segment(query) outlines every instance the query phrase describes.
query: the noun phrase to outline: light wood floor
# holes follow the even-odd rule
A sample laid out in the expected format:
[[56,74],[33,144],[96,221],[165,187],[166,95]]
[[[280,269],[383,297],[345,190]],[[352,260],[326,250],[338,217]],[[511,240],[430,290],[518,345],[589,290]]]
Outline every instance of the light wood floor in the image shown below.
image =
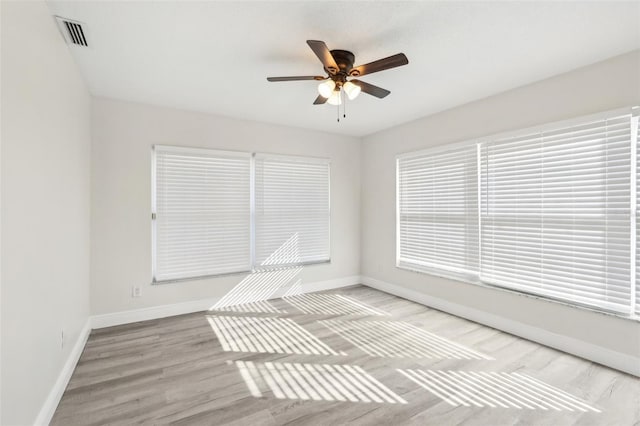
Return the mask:
[[436,425],[637,425],[640,419],[640,381],[636,378],[469,321],[365,287],[356,287],[144,322],[93,331],[53,419],[53,425],[126,424],[261,425],[303,424]]

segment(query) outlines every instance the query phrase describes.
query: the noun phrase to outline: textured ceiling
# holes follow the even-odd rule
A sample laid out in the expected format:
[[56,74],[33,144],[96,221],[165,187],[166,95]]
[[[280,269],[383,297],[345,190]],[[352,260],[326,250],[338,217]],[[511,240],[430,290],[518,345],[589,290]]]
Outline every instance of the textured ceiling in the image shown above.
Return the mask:
[[[52,13],[86,23],[91,48],[70,47],[93,95],[338,133],[361,136],[408,121],[640,48],[640,2],[241,2],[138,2],[48,1]],[[358,65],[403,51],[411,61],[406,66],[367,76],[361,79],[392,91],[382,100],[363,94],[347,105],[347,118],[336,123],[336,107],[311,105],[317,94],[316,81],[268,83],[266,76],[311,75],[322,73],[322,66],[304,41],[308,39],[324,40],[331,49],[352,50]]]

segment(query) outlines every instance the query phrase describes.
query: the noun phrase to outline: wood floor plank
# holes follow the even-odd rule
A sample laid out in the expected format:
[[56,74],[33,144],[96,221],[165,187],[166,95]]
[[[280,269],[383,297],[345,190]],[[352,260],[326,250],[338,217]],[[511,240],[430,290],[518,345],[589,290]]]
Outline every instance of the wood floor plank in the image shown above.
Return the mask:
[[[93,331],[54,416],[52,425],[157,424],[201,425],[379,425],[466,425],[491,426],[514,425],[632,425],[640,423],[640,381],[636,378],[526,340],[367,287],[356,286],[313,296],[271,300],[267,309],[260,305],[191,314],[101,329]],[[221,318],[213,328],[209,318]],[[339,325],[341,331],[326,324]]]

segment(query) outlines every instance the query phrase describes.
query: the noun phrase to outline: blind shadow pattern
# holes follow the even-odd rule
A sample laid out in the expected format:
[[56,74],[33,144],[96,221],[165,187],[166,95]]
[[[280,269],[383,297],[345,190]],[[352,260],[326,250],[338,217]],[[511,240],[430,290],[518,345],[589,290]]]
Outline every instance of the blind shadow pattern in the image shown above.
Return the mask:
[[302,281],[303,280],[299,279],[294,282],[288,287],[283,295],[283,298],[294,296],[296,296],[304,293],[302,285]]
[[392,321],[356,321],[324,320],[318,322],[328,328],[371,356],[395,358],[475,359],[493,360],[493,358],[475,351],[404,322]]
[[427,370],[396,369],[398,372],[452,406],[528,409],[533,410],[575,411],[600,413],[601,411],[578,398],[570,394],[527,375],[519,373]]
[[292,268],[284,268],[266,271],[256,272],[248,275],[237,285],[212,306],[209,310],[219,310],[238,305],[242,305],[253,304],[257,302],[261,302],[273,297],[276,292],[290,284],[301,271],[303,267],[294,267]]
[[[229,310],[235,312],[251,312],[284,313],[275,311],[267,305],[258,303],[270,298],[277,292],[289,285],[300,286],[300,280],[293,282],[302,270],[302,266],[289,267],[281,266],[272,266],[268,269],[264,269],[264,263],[247,276],[230,291],[221,298],[210,310]],[[294,234],[275,250],[267,260],[277,264],[276,260],[286,263],[294,263],[299,262],[298,235]],[[231,307],[239,305],[248,305],[245,310],[235,310]]]
[[390,316],[385,312],[367,305],[352,298],[338,294],[333,294],[311,293],[292,297],[285,297],[284,300],[306,314],[335,315],[367,315]]
[[227,312],[244,313],[258,313],[281,314],[286,314],[287,312],[283,310],[276,308],[273,304],[266,300],[262,301],[257,301],[235,305],[226,306],[217,308],[211,308],[211,311]]
[[265,389],[271,391],[275,397],[279,399],[373,403],[406,404],[407,402],[369,374],[359,366],[300,363],[286,363],[274,362],[256,363],[249,361],[234,361],[253,397],[262,397]]
[[319,355],[346,355],[335,351],[292,320],[287,318],[257,317],[241,317],[209,315],[208,320],[224,351],[290,354]]

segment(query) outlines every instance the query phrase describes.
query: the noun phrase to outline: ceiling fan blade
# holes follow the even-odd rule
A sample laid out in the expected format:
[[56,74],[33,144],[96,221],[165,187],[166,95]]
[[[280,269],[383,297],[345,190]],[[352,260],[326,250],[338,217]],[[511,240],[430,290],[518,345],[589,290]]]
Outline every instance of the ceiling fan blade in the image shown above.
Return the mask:
[[355,67],[350,71],[350,75],[355,76],[362,76],[373,73],[378,72],[408,64],[408,58],[402,53],[400,53],[395,55],[385,58],[366,64]]
[[320,95],[318,95],[318,96],[313,103],[315,105],[319,105],[323,104],[327,102],[328,98],[326,98]]
[[332,75],[337,73],[339,69],[338,65],[337,65],[333,56],[323,41],[313,40],[307,40],[307,43],[322,63],[325,69]]
[[319,76],[291,76],[287,77],[267,77],[267,80],[271,82],[291,81],[310,80],[316,80],[318,81],[327,79],[325,78],[327,77]]
[[360,86],[362,92],[369,94],[378,98],[383,98],[390,94],[391,92],[387,90],[377,86],[358,80],[352,79],[351,82],[359,86]]

